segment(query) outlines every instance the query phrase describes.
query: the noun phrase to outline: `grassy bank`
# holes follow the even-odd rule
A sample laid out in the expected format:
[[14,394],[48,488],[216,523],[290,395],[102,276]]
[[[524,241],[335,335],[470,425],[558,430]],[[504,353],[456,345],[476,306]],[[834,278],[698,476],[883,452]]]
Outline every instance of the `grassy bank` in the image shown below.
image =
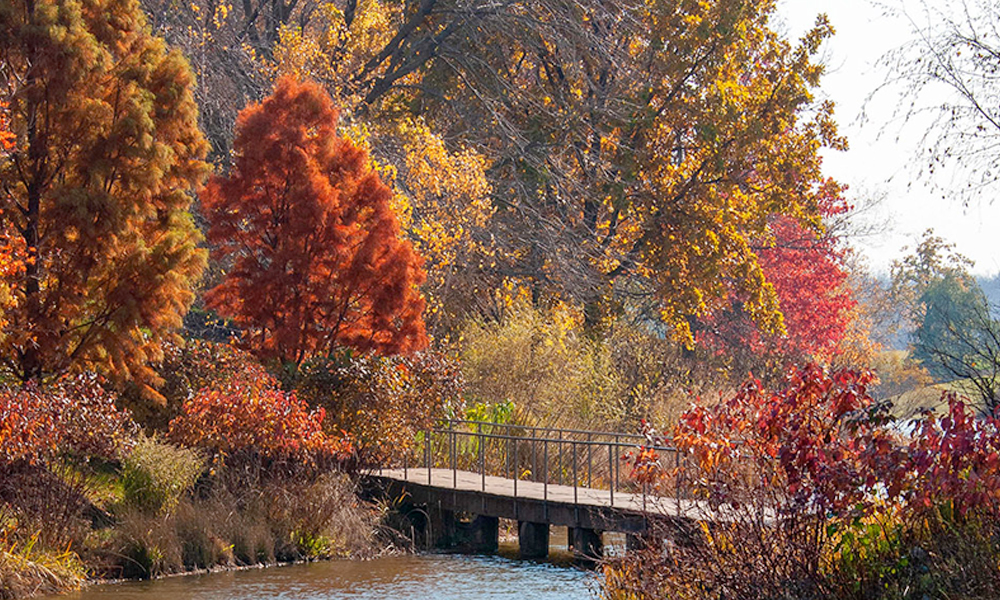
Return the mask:
[[64,463],[57,468],[22,463],[0,477],[0,540],[0,600],[73,590],[89,580],[130,578],[144,579],[186,572],[321,559],[369,557],[387,548],[380,536],[381,508],[357,500],[353,479],[338,471],[275,463],[251,456],[232,456],[211,460],[199,451],[178,447],[154,438],[141,437],[121,462]]

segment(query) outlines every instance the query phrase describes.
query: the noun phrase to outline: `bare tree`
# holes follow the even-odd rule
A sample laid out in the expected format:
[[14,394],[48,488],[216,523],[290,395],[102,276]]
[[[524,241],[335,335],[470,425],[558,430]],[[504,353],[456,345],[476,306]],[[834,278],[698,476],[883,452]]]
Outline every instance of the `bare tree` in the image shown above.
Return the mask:
[[919,174],[943,192],[945,185],[934,176],[945,169],[951,176],[947,192],[960,198],[966,203],[993,193],[1000,168],[1000,5],[991,0],[920,0],[915,10],[910,10],[900,1],[885,8],[887,14],[906,20],[912,28],[912,39],[880,60],[889,73],[887,80],[872,96],[901,88],[904,94],[894,117],[904,125],[914,123],[926,127],[921,149],[924,160],[919,161]]

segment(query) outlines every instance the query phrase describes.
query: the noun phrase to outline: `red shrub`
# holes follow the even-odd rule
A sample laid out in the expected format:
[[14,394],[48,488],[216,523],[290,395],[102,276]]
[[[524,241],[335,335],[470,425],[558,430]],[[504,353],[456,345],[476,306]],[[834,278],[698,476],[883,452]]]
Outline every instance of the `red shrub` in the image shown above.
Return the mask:
[[174,441],[186,445],[206,448],[216,453],[231,454],[245,452],[255,453],[267,458],[311,462],[326,458],[344,458],[352,452],[350,441],[343,439],[337,440],[323,433],[322,422],[325,415],[323,409],[311,410],[305,402],[299,400],[294,392],[286,393],[278,389],[273,379],[267,376],[254,380],[232,382],[223,386],[205,389],[183,404],[182,414],[171,421],[169,435]]
[[756,380],[748,381],[733,398],[709,407],[694,407],[682,416],[674,432],[673,441],[681,451],[694,459],[696,477],[694,482],[720,503],[732,502],[738,489],[780,487],[783,502],[834,512],[855,507],[869,497],[872,489],[878,483],[874,466],[878,453],[892,451],[891,434],[881,427],[883,414],[866,392],[874,377],[868,372],[842,371],[831,374],[817,366],[811,365],[791,372],[780,392],[766,392]]
[[[851,371],[830,372],[808,365],[789,374],[781,391],[766,392],[756,380],[748,383],[732,398],[707,407],[694,407],[683,415],[670,441],[690,459],[679,475],[716,515],[695,536],[681,531],[680,539],[698,537],[697,543],[683,544],[666,553],[655,543],[610,565],[607,590],[630,598],[660,597],[768,599],[783,597],[842,598],[938,597],[943,589],[948,597],[998,597],[1000,546],[995,534],[1000,505],[1000,423],[995,417],[978,418],[952,395],[947,416],[922,415],[908,438],[893,430],[887,411],[868,396],[871,374]],[[634,476],[664,486],[663,495],[674,493],[668,474],[647,447],[632,455]],[[664,521],[652,535],[677,538],[677,521]]]
[[98,383],[95,375],[66,376],[53,384],[45,386],[29,383],[17,388],[0,389],[0,462],[11,463],[21,461],[33,463],[43,462],[61,453],[70,453],[89,456],[114,457],[120,449],[130,443],[135,428],[129,417],[115,407],[115,396],[102,388]]
[[905,448],[905,460],[894,460],[885,465],[883,470],[891,495],[909,503],[911,510],[918,511],[948,503],[956,516],[963,517],[970,511],[985,513],[994,517],[1000,515],[1000,420],[991,415],[978,418],[954,393],[946,394],[949,406],[948,414],[940,417],[930,414],[925,415],[914,423],[915,429],[909,443]]

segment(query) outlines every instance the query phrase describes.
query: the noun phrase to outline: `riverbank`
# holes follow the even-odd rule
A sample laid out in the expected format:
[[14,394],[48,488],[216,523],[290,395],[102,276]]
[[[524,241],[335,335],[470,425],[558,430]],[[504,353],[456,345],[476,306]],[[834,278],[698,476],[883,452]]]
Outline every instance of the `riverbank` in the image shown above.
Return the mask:
[[0,600],[17,600],[35,595],[69,591],[80,588],[85,582],[158,579],[165,576],[289,564],[336,558],[368,558],[407,549],[407,541],[383,525],[387,508],[358,499],[354,481],[339,471],[268,469],[234,460],[225,464],[184,466],[184,450],[151,440],[140,442],[124,464],[93,464],[53,471],[28,464],[4,474],[2,487],[8,491],[0,520]]

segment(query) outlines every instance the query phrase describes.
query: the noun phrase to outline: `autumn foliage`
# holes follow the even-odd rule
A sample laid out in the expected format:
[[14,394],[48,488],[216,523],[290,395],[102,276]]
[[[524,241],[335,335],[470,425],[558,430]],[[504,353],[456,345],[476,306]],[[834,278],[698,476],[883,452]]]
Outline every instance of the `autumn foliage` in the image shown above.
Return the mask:
[[13,0],[0,4],[1,96],[9,100],[8,121],[17,138],[5,140],[7,156],[0,163],[0,227],[18,232],[25,254],[14,292],[17,301],[8,307],[0,361],[23,382],[72,371],[99,371],[119,381],[135,380],[147,386],[156,380],[149,364],[158,359],[162,341],[172,338],[194,296],[192,286],[204,267],[204,252],[197,247],[201,239],[188,208],[207,171],[207,145],[198,127],[198,110],[192,95],[194,81],[186,60],[151,33],[142,10],[135,0],[31,1]]
[[0,390],[0,463],[13,463],[22,461],[34,464],[43,463],[59,455],[71,454],[117,458],[119,450],[128,447],[134,434],[134,427],[129,416],[115,406],[115,396],[105,391],[91,374],[63,378],[54,383],[43,386],[33,382],[17,387],[10,387]]
[[281,391],[275,380],[263,372],[256,377],[241,377],[220,385],[205,388],[183,404],[181,414],[170,422],[169,435],[172,440],[183,445],[203,448],[225,455],[257,455],[266,459],[289,460],[311,463],[320,460],[345,458],[352,453],[352,447],[346,436],[335,438],[324,433],[322,425],[325,414],[322,408],[313,410],[294,393]]
[[8,113],[8,103],[0,100],[0,153],[5,153],[14,147],[15,136],[10,129],[10,121]]
[[[780,391],[768,391],[756,380],[749,381],[736,395],[711,406],[696,406],[683,415],[669,439],[690,462],[678,473],[647,448],[633,455],[634,473],[657,484],[675,485],[674,476],[682,479],[687,490],[717,512],[720,520],[701,532],[700,546],[681,549],[669,556],[646,552],[619,565],[630,575],[612,582],[621,590],[642,591],[638,597],[657,597],[651,589],[670,597],[715,598],[773,598],[792,588],[805,598],[896,598],[889,591],[896,589],[975,589],[991,598],[1000,587],[995,568],[1000,549],[988,534],[1000,516],[1000,421],[993,417],[976,418],[957,397],[951,396],[947,415],[925,414],[901,428],[913,433],[903,436],[885,408],[867,393],[874,380],[869,373],[845,370],[832,373],[811,364],[791,371]],[[966,580],[956,583],[955,572],[977,564]]]
[[[815,230],[790,217],[780,216],[772,219],[769,229],[773,240],[756,251],[765,278],[774,289],[783,320],[784,332],[767,332],[758,327],[742,307],[743,303],[738,294],[732,294],[732,305],[708,318],[698,338],[715,351],[732,355],[744,352],[758,358],[765,357],[781,358],[790,362],[806,359],[829,364],[840,351],[848,331],[853,309],[857,303],[847,285],[847,251],[839,237]],[[835,185],[829,182],[820,197],[820,214],[827,220],[841,218],[849,209]]]
[[891,436],[876,426],[873,402],[867,391],[875,379],[869,372],[843,371],[830,374],[814,364],[791,371],[781,391],[769,392],[756,379],[746,383],[737,394],[710,407],[697,406],[682,415],[673,435],[673,442],[694,461],[699,478],[691,483],[705,489],[717,503],[747,501],[739,494],[773,485],[780,489],[786,504],[832,511],[854,508],[878,482],[869,459],[888,444]]
[[390,354],[419,349],[427,344],[422,317],[424,302],[417,288],[424,279],[421,259],[400,235],[399,225],[390,203],[391,193],[370,166],[368,156],[351,141],[337,135],[337,111],[319,85],[282,78],[269,98],[242,111],[237,124],[234,165],[228,177],[213,177],[201,199],[210,224],[208,236],[220,261],[229,265],[224,281],[205,295],[209,306],[234,319],[245,331],[245,343],[262,357],[298,364],[310,356],[329,352],[338,345]]
[[428,351],[405,356],[355,356],[349,353],[341,353],[330,358],[313,360],[304,364],[298,375],[296,386],[299,397],[325,410],[324,428],[333,436],[345,430],[350,433],[361,461],[366,464],[379,464],[399,458],[412,448],[418,433],[431,427],[450,410],[458,409],[462,403],[463,381],[458,364],[441,355]]

